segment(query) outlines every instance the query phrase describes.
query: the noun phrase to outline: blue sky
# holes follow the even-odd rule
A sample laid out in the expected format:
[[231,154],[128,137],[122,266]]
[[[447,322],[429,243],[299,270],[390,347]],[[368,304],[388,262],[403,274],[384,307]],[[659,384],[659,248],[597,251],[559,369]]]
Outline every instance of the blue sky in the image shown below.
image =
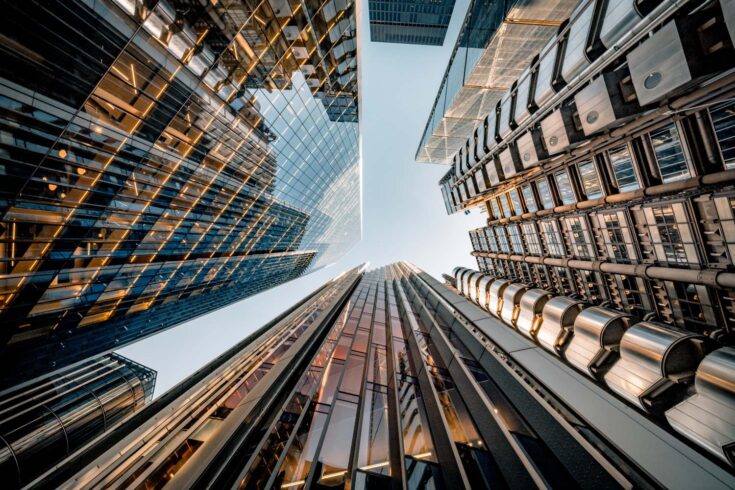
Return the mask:
[[419,46],[370,42],[366,1],[362,1],[361,58],[361,129],[363,184],[363,234],[361,242],[336,264],[252,297],[124,348],[119,353],[159,371],[155,395],[159,395],[326,281],[348,268],[366,262],[376,267],[400,260],[410,261],[436,277],[451,271],[456,266],[475,267],[467,230],[481,225],[485,219],[476,209],[469,215],[457,214],[447,217],[437,183],[448,167],[414,163],[414,156],[467,6],[468,0],[457,0],[444,47]]

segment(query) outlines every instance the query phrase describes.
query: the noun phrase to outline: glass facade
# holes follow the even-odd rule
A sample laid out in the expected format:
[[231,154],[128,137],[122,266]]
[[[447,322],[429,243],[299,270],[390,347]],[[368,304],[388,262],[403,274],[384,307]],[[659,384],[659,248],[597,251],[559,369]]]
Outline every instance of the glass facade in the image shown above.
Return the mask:
[[114,353],[83,363],[13,390],[0,393],[0,477],[5,488],[17,488],[28,483],[70,454],[111,428],[151,401],[156,378],[156,372]]
[[374,42],[383,42],[442,46],[448,26],[450,22],[455,0],[369,0],[370,39]]
[[[484,336],[481,314],[472,313],[472,322],[461,315],[471,313],[452,290],[405,262],[370,271],[352,270],[336,278],[305,299],[253,341],[210,369],[207,376],[124,435],[114,434],[95,457],[48,478],[47,483],[86,488],[189,488],[205,482],[215,488],[280,489],[321,488],[405,488],[409,489],[529,487],[542,480],[552,488],[576,488],[593,479],[601,487],[638,486],[637,470],[608,452],[605,442],[539,384],[529,378],[520,365]],[[520,231],[511,232],[515,244]],[[142,441],[157,441],[143,447]]]
[[263,3],[115,0],[63,2],[19,2],[5,7],[0,52],[0,346],[0,385],[21,381],[124,345],[334,262],[360,239],[361,220],[356,49],[354,6],[352,2]]

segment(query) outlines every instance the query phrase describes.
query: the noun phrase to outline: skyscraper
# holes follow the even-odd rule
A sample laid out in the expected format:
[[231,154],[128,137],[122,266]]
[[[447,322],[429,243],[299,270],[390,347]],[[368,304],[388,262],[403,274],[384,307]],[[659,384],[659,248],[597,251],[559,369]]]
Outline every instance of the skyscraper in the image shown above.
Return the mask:
[[[556,488],[682,487],[731,488],[735,477],[703,449],[689,444],[582,375],[474,303],[410,264],[400,263],[367,272],[353,269],[323,286],[248,339],[181,384],[167,399],[156,401],[123,429],[72,457],[33,487],[88,488],[118,487],[153,488],[347,488],[527,488],[537,486]],[[457,271],[463,281],[468,272]]]
[[0,479],[4,488],[16,488],[29,483],[63,459],[107,431],[112,430],[123,420],[140,409],[152,399],[156,377],[156,372],[115,353],[93,359],[19,387],[0,393]]
[[0,320],[0,386],[21,381],[109,351],[332,263],[361,238],[357,63],[353,2],[266,3],[118,0],[50,2],[34,1],[4,3],[0,55]]
[[374,42],[417,44],[442,46],[454,7],[455,0],[369,0],[370,39]]
[[[550,351],[555,363],[601,388],[724,464],[735,463],[735,406],[732,385],[735,375],[735,281],[734,266],[735,110],[732,97],[735,90],[735,3],[728,0],[673,4],[662,2],[611,2],[583,0],[536,52],[525,52],[510,64],[501,58],[488,68],[503,81],[489,106],[472,103],[477,122],[454,131],[455,146],[444,153],[453,166],[439,182],[448,213],[477,207],[488,216],[487,225],[469,232],[478,271],[456,270],[452,282],[463,295],[504,323],[513,336],[529,338],[535,350]],[[518,363],[561,394],[564,390],[546,375],[554,369],[524,354],[518,356]],[[565,401],[572,408],[583,405],[568,393]]]

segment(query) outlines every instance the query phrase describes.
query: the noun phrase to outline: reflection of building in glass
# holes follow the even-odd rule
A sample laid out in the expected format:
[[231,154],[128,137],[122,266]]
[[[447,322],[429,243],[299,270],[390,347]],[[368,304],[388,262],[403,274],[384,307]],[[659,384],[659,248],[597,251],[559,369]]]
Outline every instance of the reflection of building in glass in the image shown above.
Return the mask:
[[[19,2],[5,8],[0,53],[0,273],[0,384],[19,382],[105,352],[279,284],[335,260],[360,238],[360,185],[357,112],[357,85],[354,7],[351,2],[219,2],[104,0],[92,3],[76,0],[69,2]],[[348,231],[333,243],[325,230]]]
[[455,0],[369,0],[370,36],[372,42],[383,42],[442,46],[449,23],[450,22]]
[[580,488],[731,487],[735,478],[711,460],[617,398],[556,361],[551,355],[447,286],[409,264],[400,263],[369,272],[352,270],[334,279],[173,390],[170,395],[151,404],[145,417],[70,458],[57,470],[45,476],[44,484],[64,488],[199,488],[372,488]]
[[156,378],[156,372],[114,353],[90,360],[52,375],[40,378],[31,383],[0,393],[0,477],[4,488],[14,488],[27,484],[66,457],[113,427],[151,401]]

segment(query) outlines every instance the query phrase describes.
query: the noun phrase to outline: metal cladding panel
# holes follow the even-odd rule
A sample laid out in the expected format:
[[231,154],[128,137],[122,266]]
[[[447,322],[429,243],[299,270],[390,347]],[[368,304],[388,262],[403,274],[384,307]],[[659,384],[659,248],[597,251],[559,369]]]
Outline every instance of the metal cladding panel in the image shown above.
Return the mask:
[[571,146],[570,136],[560,109],[557,109],[541,121],[540,125],[546,147],[548,148],[550,154],[555,154],[563,151]]
[[536,80],[534,94],[534,101],[537,106],[541,106],[545,101],[552,97],[555,92],[552,86],[554,71],[558,49],[557,37],[553,37],[543,49],[541,57],[536,69]]
[[634,26],[642,19],[635,7],[635,0],[616,0],[607,2],[606,8],[600,34],[600,38],[602,42],[607,48],[611,48],[615,42],[628,32]]
[[487,184],[485,178],[483,174],[483,169],[481,168],[476,171],[474,175],[478,188],[478,192],[481,193],[486,191],[487,189]]
[[524,169],[532,168],[539,165],[540,161],[539,155],[533,135],[530,130],[519,137],[516,142],[520,159]]
[[586,49],[588,34],[592,23],[594,12],[594,0],[588,2],[581,12],[571,22],[565,49],[561,73],[563,79],[569,84],[589,63],[586,54]]
[[501,180],[497,170],[497,166],[495,161],[495,157],[491,157],[487,164],[485,166],[485,170],[491,185],[491,186],[495,186],[499,184]]
[[508,92],[501,101],[499,105],[499,128],[498,133],[500,138],[503,139],[511,132],[510,120],[512,116],[511,110],[513,101],[511,92]]
[[675,22],[670,22],[637,47],[627,55],[628,62],[635,90],[641,105],[652,103],[665,98],[677,90],[691,82],[694,78],[682,41],[681,35]]
[[516,175],[519,171],[523,170],[516,148],[511,144],[498,154],[503,174],[506,179]]
[[720,5],[722,9],[724,15],[725,23],[731,39],[731,41],[735,46],[735,0],[720,0]]
[[516,98],[513,117],[516,124],[520,124],[530,117],[531,113],[528,107],[530,99],[529,100],[532,79],[530,71],[530,68],[527,68],[518,80],[516,92]]
[[697,369],[695,379],[696,394],[667,411],[665,415],[670,424],[675,430],[721,459],[731,464],[735,463],[735,454],[732,449],[735,444],[735,349],[731,347],[724,347],[713,352],[705,357]]
[[616,118],[611,98],[604,77],[598,77],[582,90],[576,94],[574,100],[579,112],[580,120],[584,131],[586,135],[592,134],[615,122]]
[[463,204],[467,199],[467,196],[465,184],[461,183],[457,186],[459,187],[460,196],[460,200]]

